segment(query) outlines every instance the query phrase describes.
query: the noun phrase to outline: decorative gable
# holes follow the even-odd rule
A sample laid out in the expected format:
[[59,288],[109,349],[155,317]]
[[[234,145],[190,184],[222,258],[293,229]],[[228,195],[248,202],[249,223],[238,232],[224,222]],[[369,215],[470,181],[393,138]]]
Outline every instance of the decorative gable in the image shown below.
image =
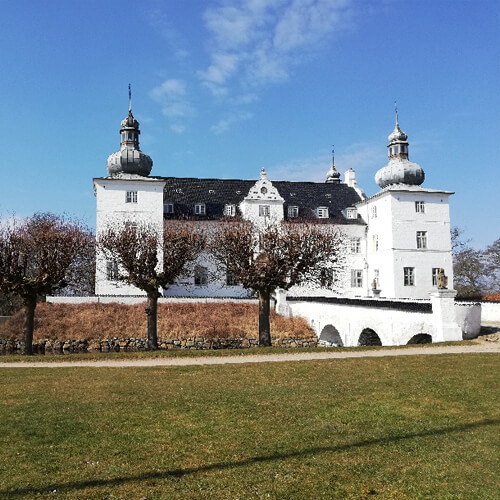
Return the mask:
[[267,175],[263,167],[259,179],[250,189],[247,195],[240,204],[240,208],[243,218],[250,221],[259,226],[265,226],[271,223],[279,223],[283,218],[283,209],[284,199],[280,194],[276,187],[267,179]]

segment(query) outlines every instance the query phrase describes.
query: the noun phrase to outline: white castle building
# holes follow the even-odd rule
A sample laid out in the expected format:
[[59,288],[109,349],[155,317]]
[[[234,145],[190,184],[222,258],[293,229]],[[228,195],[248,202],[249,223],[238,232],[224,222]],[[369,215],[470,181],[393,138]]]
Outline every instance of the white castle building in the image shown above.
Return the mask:
[[[94,190],[97,202],[97,235],[109,225],[131,222],[162,226],[166,219],[187,219],[216,224],[223,219],[236,217],[257,222],[257,226],[284,220],[304,220],[335,225],[345,236],[348,257],[340,290],[325,288],[311,292],[316,295],[339,295],[347,297],[370,297],[377,296],[394,299],[428,299],[437,288],[437,276],[440,268],[444,269],[451,285],[453,281],[448,200],[452,192],[422,187],[424,172],[418,164],[409,161],[407,136],[399,127],[397,112],[395,129],[388,137],[388,163],[376,173],[375,180],[381,190],[369,198],[357,185],[354,169],[347,170],[342,181],[333,160],[324,183],[269,180],[263,169],[258,180],[188,178],[150,176],[153,160],[139,149],[139,124],[129,107],[128,115],[121,123],[121,145],[119,151],[110,155],[107,164],[108,177],[94,178]],[[230,276],[214,276],[209,260],[201,258],[193,277],[181,279],[163,292],[165,296],[245,297],[248,291],[233,283]],[[144,295],[139,289],[117,281],[118,265],[98,254],[96,269],[96,295]]]

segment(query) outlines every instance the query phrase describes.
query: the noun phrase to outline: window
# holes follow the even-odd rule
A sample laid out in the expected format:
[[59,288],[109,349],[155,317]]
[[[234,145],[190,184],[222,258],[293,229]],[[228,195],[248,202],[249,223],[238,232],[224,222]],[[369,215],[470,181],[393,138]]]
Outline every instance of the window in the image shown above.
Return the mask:
[[363,271],[359,269],[352,269],[351,272],[351,287],[355,288],[359,288],[362,287],[363,283]]
[[208,270],[206,267],[200,266],[196,266],[194,272],[194,277],[195,285],[200,286],[207,285],[208,283]]
[[174,204],[172,203],[165,203],[164,206],[164,213],[169,214],[173,214],[174,212]]
[[360,247],[361,239],[359,238],[351,238],[350,243],[350,249],[351,253],[355,254],[360,253]]
[[346,215],[348,219],[356,219],[357,217],[357,209],[355,208],[347,208],[346,213]]
[[334,279],[334,270],[332,269],[323,269],[321,270],[320,281],[321,287],[325,288],[330,289],[333,287]]
[[287,211],[289,219],[290,218],[294,218],[298,217],[299,211],[299,207],[297,206],[288,206],[288,211]]
[[380,288],[379,287],[379,278],[380,272],[379,274],[379,269],[374,269],[374,273],[373,284],[374,284],[376,289]]
[[373,251],[376,252],[378,251],[378,235],[373,235],[372,239],[373,243]]
[[126,194],[126,203],[137,203],[137,191],[127,191]]
[[415,276],[414,269],[416,268],[410,267],[404,267],[404,286],[414,286],[415,284]]
[[437,287],[438,281],[437,281],[440,268],[432,268],[432,286]]
[[269,217],[270,215],[270,206],[268,205],[259,205],[259,216],[265,217]]
[[328,207],[318,207],[317,210],[317,217],[320,218],[328,218],[329,216],[329,212]]
[[416,213],[425,213],[425,202],[423,201],[415,201],[415,209]]
[[373,218],[377,218],[377,205],[376,207],[375,205],[371,207],[371,217]]
[[119,276],[118,271],[118,262],[115,260],[108,260],[106,264],[107,266],[106,272],[108,281],[117,281]]
[[226,274],[226,285],[229,286],[234,286],[238,285],[238,283],[234,276],[234,274],[229,271],[227,271]]
[[206,208],[205,204],[195,204],[194,211],[195,211],[195,215],[205,215],[206,213]]
[[226,204],[224,207],[224,215],[230,217],[234,217],[236,213],[236,206],[233,204]]
[[417,231],[416,235],[417,249],[426,249],[427,247],[427,232],[425,231]]

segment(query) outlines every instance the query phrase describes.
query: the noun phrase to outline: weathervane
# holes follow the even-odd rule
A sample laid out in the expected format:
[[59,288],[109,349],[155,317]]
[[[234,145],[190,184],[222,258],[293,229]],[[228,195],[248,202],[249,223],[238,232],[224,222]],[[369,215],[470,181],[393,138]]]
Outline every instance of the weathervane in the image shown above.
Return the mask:
[[397,101],[395,100],[394,102],[395,108],[396,124],[399,125],[398,114]]
[[334,149],[334,145],[332,145],[332,165],[334,165],[334,152],[335,154]]
[[128,86],[129,98],[129,111],[131,111],[131,104],[132,100],[131,89],[131,85],[129,82]]

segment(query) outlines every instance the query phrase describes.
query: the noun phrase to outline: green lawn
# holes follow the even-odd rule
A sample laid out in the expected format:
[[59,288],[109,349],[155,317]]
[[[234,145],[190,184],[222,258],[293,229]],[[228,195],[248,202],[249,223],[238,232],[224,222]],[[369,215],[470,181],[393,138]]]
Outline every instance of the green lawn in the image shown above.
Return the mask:
[[155,499],[328,499],[363,498],[496,499],[500,496],[498,476],[498,354],[469,354],[231,365],[147,368],[101,368],[1,369],[0,374],[0,498]]

